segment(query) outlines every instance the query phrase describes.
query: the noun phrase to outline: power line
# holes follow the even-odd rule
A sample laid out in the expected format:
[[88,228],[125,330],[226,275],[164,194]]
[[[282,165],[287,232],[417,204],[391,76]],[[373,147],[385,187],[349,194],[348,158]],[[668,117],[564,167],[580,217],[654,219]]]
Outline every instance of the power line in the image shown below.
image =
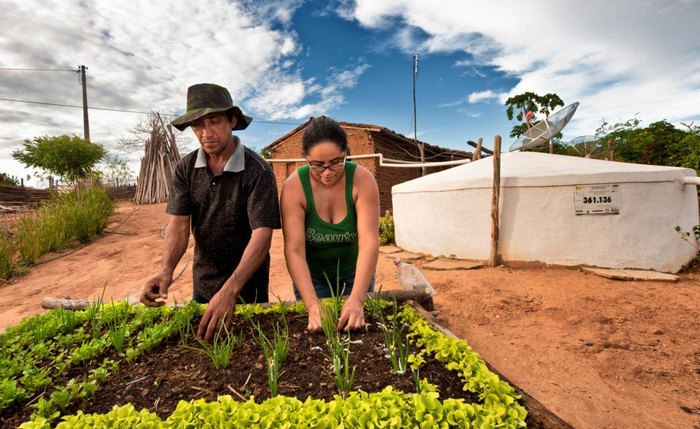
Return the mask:
[[10,68],[0,67],[0,71],[31,71],[52,72],[74,72],[78,74],[79,70],[75,69],[45,69],[23,68]]
[[[23,100],[0,98],[1,101],[5,101],[32,104],[74,108],[78,108],[82,109],[82,106],[56,103],[43,102]],[[94,107],[87,107],[91,110],[112,111],[117,112],[141,114],[149,114],[153,112],[131,110],[123,109],[108,108]],[[277,124],[282,125],[299,125],[301,123],[277,121],[273,121],[255,120],[255,123]],[[175,117],[179,115],[164,113],[161,115]]]
[[[54,103],[33,101],[12,99],[0,98],[0,100],[5,101],[14,102],[43,105],[63,107],[78,108],[82,108],[82,106],[77,105],[73,105]],[[152,112],[139,111],[122,109],[105,108],[95,107],[88,107],[88,109],[93,110],[113,111],[120,112],[131,113],[144,114],[148,114]]]

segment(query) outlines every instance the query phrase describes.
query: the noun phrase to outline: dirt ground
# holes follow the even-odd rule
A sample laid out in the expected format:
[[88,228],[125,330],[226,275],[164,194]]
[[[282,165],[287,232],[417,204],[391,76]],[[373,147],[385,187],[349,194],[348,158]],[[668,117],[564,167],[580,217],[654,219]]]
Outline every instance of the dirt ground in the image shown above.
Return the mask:
[[[422,271],[437,291],[435,302],[441,324],[468,342],[487,361],[514,383],[577,428],[700,428],[700,270],[683,273],[678,283],[614,281],[573,269],[499,267],[464,271]],[[48,255],[24,277],[0,286],[0,331],[19,322],[23,317],[41,312],[41,303],[44,297],[96,298],[105,290],[104,300],[136,299],[145,281],[159,270],[162,250],[161,228],[167,221],[164,204],[141,206],[121,202],[108,230],[116,230],[86,247],[54,259],[57,255]],[[275,231],[272,248],[271,292],[283,300],[293,300],[291,282],[284,263],[281,232]],[[183,301],[191,297],[191,247],[179,265],[185,269],[172,287],[169,301]],[[376,282],[386,290],[398,288],[395,269],[389,256],[380,254]],[[414,265],[421,266],[427,261],[417,260]]]

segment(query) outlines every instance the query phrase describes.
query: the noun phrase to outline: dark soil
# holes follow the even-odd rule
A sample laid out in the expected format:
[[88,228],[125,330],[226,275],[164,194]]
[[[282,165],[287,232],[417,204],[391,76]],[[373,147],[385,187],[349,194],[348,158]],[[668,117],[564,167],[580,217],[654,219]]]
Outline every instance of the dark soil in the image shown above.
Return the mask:
[[[143,355],[130,365],[123,362],[118,372],[107,378],[99,387],[95,396],[82,403],[70,406],[63,414],[75,414],[79,409],[87,414],[108,412],[116,405],[131,403],[138,409],[147,408],[164,419],[174,411],[179,401],[203,398],[214,402],[219,395],[229,395],[238,400],[254,398],[255,402],[261,402],[271,397],[267,381],[267,372],[262,348],[254,341],[249,324],[237,318],[231,332],[243,332],[244,340],[236,349],[227,368],[216,369],[211,360],[202,351],[193,349],[202,347],[193,339],[183,347],[178,336],[166,340],[155,349]],[[307,319],[305,314],[288,313],[290,338],[287,360],[280,367],[279,394],[304,400],[308,397],[331,400],[339,393],[329,372],[331,368],[324,333],[309,333],[305,331]],[[411,369],[402,374],[396,374],[386,354],[383,334],[375,320],[367,313],[367,329],[351,332],[350,361],[356,371],[352,390],[378,392],[388,386],[408,393],[417,391]],[[455,372],[447,370],[442,363],[427,357],[420,370],[420,375],[438,388],[441,398],[462,398],[471,403],[479,402],[477,394],[461,390],[464,383]],[[29,419],[32,409],[25,404],[3,415],[1,428],[12,428]],[[256,315],[267,335],[272,339],[272,325],[281,319],[279,314]],[[72,368],[65,381],[57,380],[56,385],[64,384],[71,376],[82,380],[94,366],[88,365],[81,368]],[[192,322],[196,330],[198,319]]]

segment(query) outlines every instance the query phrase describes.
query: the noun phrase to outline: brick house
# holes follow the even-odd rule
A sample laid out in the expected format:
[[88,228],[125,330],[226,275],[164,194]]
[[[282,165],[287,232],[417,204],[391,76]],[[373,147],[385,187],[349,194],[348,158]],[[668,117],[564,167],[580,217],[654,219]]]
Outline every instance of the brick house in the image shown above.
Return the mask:
[[[419,150],[414,140],[380,126],[345,122],[339,122],[347,134],[350,153],[349,158],[368,169],[375,177],[378,184],[380,199],[380,214],[392,208],[391,188],[396,184],[420,177],[422,168],[394,168],[380,165],[380,153],[386,163],[420,162]],[[301,142],[304,131],[309,122],[309,120],[276,140],[264,148],[271,162],[277,182],[278,191],[281,191],[283,183],[299,166],[304,165],[306,161],[296,161],[302,158]],[[444,148],[435,145],[425,144],[425,162],[451,161],[471,159],[471,152]],[[440,167],[426,167],[426,174],[450,168],[450,165]]]

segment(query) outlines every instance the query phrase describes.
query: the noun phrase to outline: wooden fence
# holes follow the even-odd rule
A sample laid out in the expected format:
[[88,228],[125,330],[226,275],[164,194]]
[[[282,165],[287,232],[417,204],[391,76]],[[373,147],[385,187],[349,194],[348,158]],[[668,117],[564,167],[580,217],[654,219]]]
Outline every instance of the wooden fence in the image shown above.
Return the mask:
[[5,209],[12,209],[23,208],[27,206],[34,206],[50,198],[53,192],[47,189],[37,189],[28,187],[12,186],[0,186],[0,206]]
[[[0,211],[9,211],[30,208],[36,206],[45,200],[50,199],[53,194],[58,191],[52,191],[48,189],[38,189],[29,187],[15,186],[0,186]],[[132,184],[115,187],[105,187],[111,199],[133,199],[135,192],[136,186]]]

